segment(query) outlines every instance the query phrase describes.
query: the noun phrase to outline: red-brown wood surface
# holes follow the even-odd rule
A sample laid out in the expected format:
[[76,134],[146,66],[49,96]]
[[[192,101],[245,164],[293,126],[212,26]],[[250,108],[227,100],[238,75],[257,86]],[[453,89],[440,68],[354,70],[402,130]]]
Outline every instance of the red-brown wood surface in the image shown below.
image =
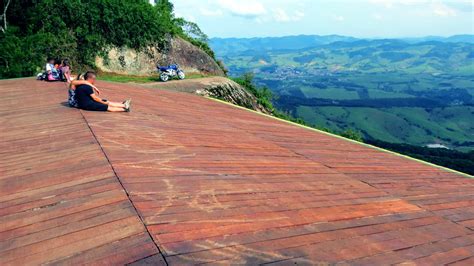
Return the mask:
[[159,253],[158,249],[143,224],[81,112],[64,106],[65,84],[52,84],[28,79],[0,80],[0,156],[0,265],[35,265],[44,263],[57,264],[124,264],[140,260]]
[[1,228],[0,263],[9,264],[50,262],[55,263],[162,263],[161,253],[169,264],[286,264],[336,263],[375,265],[394,263],[429,264],[453,263],[470,265],[474,259],[474,180],[466,177],[388,153],[279,121],[194,95],[113,83],[99,83],[105,97],[114,100],[133,99],[133,111],[129,113],[86,112],[62,106],[67,94],[64,84],[40,82],[29,79],[0,81],[0,114],[2,120],[0,198]]

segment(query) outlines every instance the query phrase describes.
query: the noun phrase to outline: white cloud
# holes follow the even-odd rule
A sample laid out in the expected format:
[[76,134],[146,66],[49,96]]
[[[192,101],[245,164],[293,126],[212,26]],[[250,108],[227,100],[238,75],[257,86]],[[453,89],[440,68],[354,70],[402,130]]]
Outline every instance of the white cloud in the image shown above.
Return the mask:
[[457,15],[456,11],[452,8],[440,2],[437,2],[432,4],[432,10],[434,15],[444,17],[452,16],[456,16]]
[[303,11],[298,11],[298,10],[294,12],[295,16],[296,17],[300,19],[304,17],[305,15]]
[[378,13],[374,13],[373,15],[372,13],[372,18],[376,20],[383,20],[384,17],[382,17],[384,16]]
[[374,4],[381,5],[385,6],[387,8],[391,8],[397,5],[410,5],[425,4],[430,2],[432,0],[369,0],[369,2]]
[[432,15],[444,17],[452,16],[456,16],[457,14],[456,10],[452,7],[461,6],[465,6],[469,3],[472,11],[472,0],[417,0],[368,0],[370,3],[383,6],[387,8],[392,8],[402,6],[410,6],[415,7],[425,12],[425,14],[429,13]]
[[197,22],[196,17],[190,14],[183,14],[179,12],[175,12],[175,16],[180,18],[184,18],[186,20],[191,22],[195,22],[195,23]]
[[263,4],[257,1],[247,0],[218,0],[217,3],[220,7],[230,12],[232,15],[242,17],[251,18],[255,18],[259,16],[268,13],[263,5]]
[[211,10],[206,8],[202,8],[202,6],[200,9],[200,13],[205,16],[219,16],[223,15],[223,13],[221,9]]
[[[228,37],[233,36],[268,36],[298,34],[336,34],[366,36],[393,36],[448,35],[459,34],[472,32],[473,0],[170,0],[174,4],[177,15],[186,19],[196,21],[206,33],[212,36]],[[347,27],[348,23],[352,27]]]
[[454,9],[458,12],[462,12],[473,13],[474,11],[474,1],[472,0],[455,0],[451,1],[445,1],[445,4]]
[[281,22],[287,22],[291,20],[290,16],[288,15],[284,9],[280,8],[277,8],[273,10],[273,16],[276,21]]
[[345,19],[345,17],[340,15],[333,15],[333,20],[340,22],[344,21]]
[[275,21],[280,22],[288,22],[297,21],[301,20],[304,16],[305,15],[304,12],[300,11],[294,11],[291,15],[287,13],[284,9],[280,8],[276,8],[274,9],[273,10],[273,17]]

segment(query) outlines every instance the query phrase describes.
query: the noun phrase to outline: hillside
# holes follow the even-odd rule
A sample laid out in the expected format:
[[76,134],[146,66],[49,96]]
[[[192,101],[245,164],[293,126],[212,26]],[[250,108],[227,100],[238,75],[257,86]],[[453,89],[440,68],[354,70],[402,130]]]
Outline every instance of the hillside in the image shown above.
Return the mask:
[[155,71],[157,64],[164,65],[177,63],[190,72],[215,75],[224,75],[223,69],[207,44],[208,38],[195,23],[175,17],[173,4],[167,0],[155,1],[153,5],[148,0],[132,1],[111,0],[107,1],[93,0],[79,0],[63,1],[54,0],[50,1],[10,1],[4,18],[0,39],[0,48],[3,52],[0,56],[0,78],[9,78],[31,76],[43,71],[47,58],[52,58],[59,65],[64,59],[68,59],[75,73],[93,69],[124,74],[149,75]]
[[143,51],[127,48],[113,48],[104,56],[97,56],[95,63],[98,69],[103,72],[108,72],[125,75],[152,76],[157,76],[157,65],[179,64],[182,69],[188,74],[196,74],[224,76],[224,73],[222,69],[213,58],[200,48],[179,37],[169,40],[169,48],[165,51],[159,51],[154,47],[150,47]]
[[474,256],[473,212],[474,179],[453,172],[321,132],[305,128],[210,99],[173,91],[145,88],[139,85],[98,82],[104,96],[114,101],[133,96],[133,111],[129,113],[107,113],[82,111],[64,106],[66,90],[63,84],[41,82],[28,78],[0,81],[0,116],[5,130],[1,130],[3,171],[0,179],[1,225],[0,264],[5,265],[48,264],[89,264],[176,265],[206,263],[213,264],[307,264],[316,262],[373,265],[397,263],[414,264],[459,263],[472,264]]
[[[468,151],[474,148],[473,138],[474,104],[474,46],[468,42],[469,35],[427,41],[429,38],[408,41],[404,40],[385,40],[343,39],[330,43],[323,43],[324,39],[319,38],[320,45],[313,42],[302,42],[310,47],[301,48],[290,46],[282,50],[279,44],[262,49],[258,46],[247,45],[250,41],[259,42],[253,39],[237,40],[234,46],[246,47],[232,52],[218,50],[223,40],[213,40],[211,44],[229,68],[229,74],[237,76],[247,72],[253,72],[258,83],[269,87],[276,95],[274,101],[277,107],[286,110],[294,116],[303,119],[309,124],[330,129],[337,132],[350,128],[360,131],[366,139],[423,146],[429,144],[441,144],[450,148]],[[302,41],[301,37],[295,36],[293,42]],[[287,42],[289,38],[278,40]],[[467,42],[454,42],[463,40]],[[266,42],[264,37],[261,42]]]
[[248,51],[261,51],[284,50],[291,50],[309,48],[319,45],[329,44],[338,41],[353,41],[357,40],[356,38],[334,35],[325,36],[311,35],[299,35],[297,36],[271,37],[255,38],[213,38],[210,40],[213,50],[219,52],[219,55],[230,55]]
[[195,79],[169,81],[165,83],[162,82],[146,83],[140,85],[150,88],[156,88],[181,92],[193,93],[202,96],[215,98],[243,107],[266,114],[272,114],[272,110],[267,108],[258,102],[258,99],[245,88],[233,81],[225,77],[221,77],[215,76],[216,77],[211,77]]
[[[294,36],[270,37],[240,38],[213,38],[210,40],[213,49],[221,55],[238,54],[247,51],[257,51],[294,50],[310,48],[314,48],[316,46],[325,45],[337,42],[343,42],[372,41],[379,41],[384,39],[368,39],[337,35],[298,35]],[[386,39],[384,40],[395,41],[399,40],[413,44],[433,41],[447,43],[455,43],[460,42],[474,44],[474,35],[469,35],[456,35],[448,37],[431,36],[416,38],[390,39]]]

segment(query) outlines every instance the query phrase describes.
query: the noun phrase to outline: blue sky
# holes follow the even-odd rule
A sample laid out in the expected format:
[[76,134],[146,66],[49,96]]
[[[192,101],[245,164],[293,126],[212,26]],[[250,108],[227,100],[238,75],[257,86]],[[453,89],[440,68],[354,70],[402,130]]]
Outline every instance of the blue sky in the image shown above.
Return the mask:
[[321,35],[336,34],[360,37],[414,37],[432,35],[446,36],[458,34],[473,34],[473,8],[474,0],[173,0],[176,15],[197,23],[205,33],[212,37],[236,37],[277,36],[307,34],[316,34]]

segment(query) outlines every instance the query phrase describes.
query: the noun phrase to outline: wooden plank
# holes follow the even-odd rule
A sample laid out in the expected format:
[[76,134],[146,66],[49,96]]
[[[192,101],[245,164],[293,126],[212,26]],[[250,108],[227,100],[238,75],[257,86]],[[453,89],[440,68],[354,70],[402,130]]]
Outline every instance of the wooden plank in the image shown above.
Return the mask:
[[[358,241],[345,239],[337,241],[338,232],[331,248],[335,251],[345,247],[347,255],[338,257],[331,249],[326,249],[332,257],[325,257],[326,261],[335,262],[390,253],[396,249],[469,233],[463,225],[451,223],[419,206],[418,198],[428,195],[440,201],[440,211],[470,203],[470,198],[454,197],[441,202],[444,193],[457,193],[474,186],[472,180],[435,168],[319,133],[313,132],[217,103],[188,95],[165,91],[157,92],[128,85],[102,84],[120,98],[125,98],[133,91],[135,110],[126,116],[107,116],[103,114],[86,112],[85,116],[149,229],[159,246],[163,248],[169,263],[214,262],[220,258],[230,259],[219,263],[253,263],[288,260],[300,256],[307,261],[318,261],[318,255],[297,246],[290,252],[284,244],[277,252],[278,243],[296,244],[310,241],[307,235],[315,232],[302,233],[307,226],[319,223],[332,224],[342,220],[355,226],[358,220],[370,217],[377,219],[389,215],[408,215],[421,212],[425,215],[421,220],[427,224],[400,223],[398,229],[406,234],[390,234],[390,221],[363,229],[354,229],[354,236],[368,245],[369,249],[354,245]],[[431,222],[447,234],[434,237],[424,235]],[[120,133],[109,132],[106,126],[116,128]],[[322,240],[321,247],[328,245],[328,240]],[[393,199],[397,203],[385,205]],[[288,239],[299,235],[299,240]],[[387,239],[375,238],[387,235]],[[260,241],[261,245],[251,244]]]
[[86,122],[80,112],[61,105],[65,92],[65,85],[40,82],[29,79],[19,79],[14,81],[0,81],[0,116],[2,127],[0,134],[0,154],[2,158],[0,165],[0,257],[1,265],[25,265],[51,263],[67,264],[72,262],[103,264],[111,263],[120,264],[130,263],[153,255],[161,256],[155,244],[149,235]]
[[438,262],[466,264],[474,257],[472,232],[474,216],[474,180],[437,168],[321,133],[302,128],[193,95],[145,88],[137,85],[99,82],[102,92],[113,101],[133,97],[133,112],[116,114],[96,112],[82,112],[61,106],[65,90],[63,84],[36,82],[30,79],[0,81],[0,117],[10,131],[1,132],[0,145],[3,159],[0,163],[0,223],[0,253],[3,264],[42,263],[65,264],[86,264],[165,263],[157,247],[161,248],[169,264],[219,263],[224,264],[292,263],[311,264],[316,262],[359,264],[428,263]]

